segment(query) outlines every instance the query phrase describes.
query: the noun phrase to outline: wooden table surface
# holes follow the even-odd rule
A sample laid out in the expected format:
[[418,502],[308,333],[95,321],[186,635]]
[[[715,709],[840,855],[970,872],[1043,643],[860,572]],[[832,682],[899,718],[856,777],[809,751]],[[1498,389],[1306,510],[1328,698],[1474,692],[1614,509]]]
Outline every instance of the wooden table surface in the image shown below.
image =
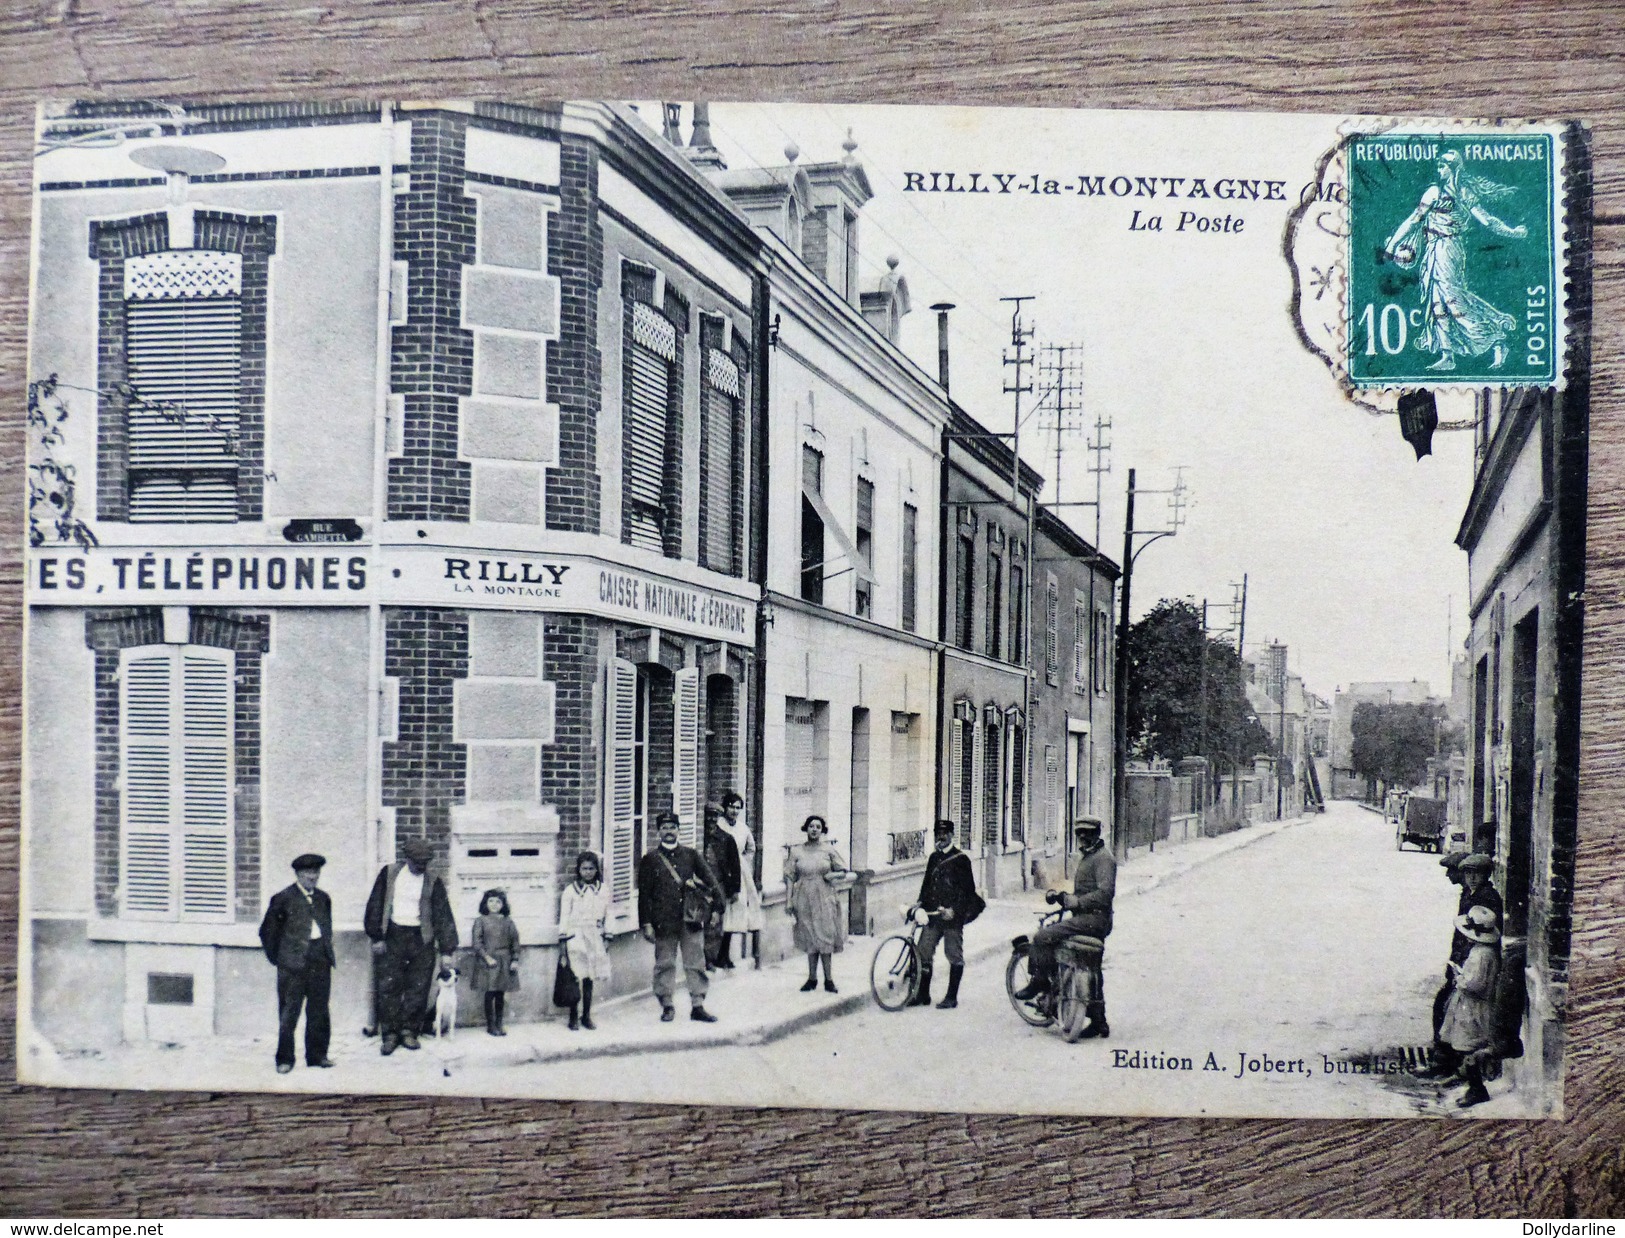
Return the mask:
[[[1613,484],[1625,465],[1625,11],[1612,3],[1207,3],[920,0],[693,0],[685,5],[603,0],[146,0],[6,0],[0,22],[0,658],[0,1216],[626,1214],[1619,1216],[1625,1213],[1625,629],[1625,505]],[[40,1090],[15,1085],[23,414],[32,114],[38,98],[245,99],[302,97],[628,97],[1255,109],[1475,116],[1577,117],[1594,123],[1598,225],[1583,758],[1565,1122],[1561,1123],[1070,1119],[699,1108],[573,1103]]]

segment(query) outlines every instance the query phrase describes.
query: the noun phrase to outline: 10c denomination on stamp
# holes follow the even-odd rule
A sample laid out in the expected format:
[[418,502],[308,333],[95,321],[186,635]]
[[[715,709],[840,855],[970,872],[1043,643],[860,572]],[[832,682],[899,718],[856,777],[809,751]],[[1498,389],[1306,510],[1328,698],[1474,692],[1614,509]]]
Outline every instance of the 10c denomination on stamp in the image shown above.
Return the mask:
[[1348,146],[1348,263],[1346,356],[1349,378],[1358,387],[1554,384],[1558,375],[1558,312],[1563,290],[1556,283],[1558,232],[1554,221],[1559,161],[1553,136],[1544,132],[1470,133],[1392,131],[1354,139]]

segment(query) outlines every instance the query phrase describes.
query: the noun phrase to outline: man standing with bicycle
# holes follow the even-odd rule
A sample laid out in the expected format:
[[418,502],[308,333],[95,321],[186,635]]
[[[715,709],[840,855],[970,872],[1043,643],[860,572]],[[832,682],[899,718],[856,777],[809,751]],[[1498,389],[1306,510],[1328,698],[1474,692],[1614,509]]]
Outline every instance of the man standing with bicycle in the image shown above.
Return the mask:
[[[1049,891],[1046,901],[1059,903],[1072,916],[1038,930],[1033,939],[1029,954],[1030,983],[1013,995],[1023,1002],[1053,990],[1056,972],[1056,945],[1069,938],[1083,936],[1104,940],[1112,930],[1112,908],[1115,891],[1116,863],[1102,840],[1102,821],[1096,816],[1083,816],[1074,821],[1074,836],[1080,849],[1072,893]],[[1096,997],[1085,1010],[1089,1020],[1079,1038],[1106,1037],[1109,1033],[1105,1009],[1103,978],[1097,977]]]
[[918,943],[920,970],[918,989],[909,1006],[927,1006],[931,1004],[931,979],[937,944],[941,941],[950,967],[947,991],[938,1009],[957,1008],[957,995],[964,969],[963,928],[985,910],[985,902],[976,891],[971,859],[954,844],[955,825],[950,819],[938,820],[934,828],[934,851],[928,860],[918,899],[918,906],[932,915],[921,931]]

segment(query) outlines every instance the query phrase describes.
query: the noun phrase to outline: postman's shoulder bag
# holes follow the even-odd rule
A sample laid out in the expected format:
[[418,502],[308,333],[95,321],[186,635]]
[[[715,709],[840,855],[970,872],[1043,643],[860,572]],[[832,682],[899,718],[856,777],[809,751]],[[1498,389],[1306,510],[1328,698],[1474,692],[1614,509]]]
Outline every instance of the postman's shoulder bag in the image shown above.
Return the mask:
[[682,917],[685,928],[692,930],[703,929],[709,921],[711,914],[711,892],[705,883],[696,876],[690,878],[685,882],[665,855],[660,853],[659,858],[674,880],[682,888]]

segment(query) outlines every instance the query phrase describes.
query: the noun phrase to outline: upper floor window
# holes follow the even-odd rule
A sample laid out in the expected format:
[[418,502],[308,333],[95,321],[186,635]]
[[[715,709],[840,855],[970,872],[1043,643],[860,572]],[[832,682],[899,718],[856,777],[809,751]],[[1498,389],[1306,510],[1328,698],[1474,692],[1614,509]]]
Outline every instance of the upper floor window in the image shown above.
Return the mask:
[[918,530],[918,511],[915,506],[905,504],[903,511],[901,601],[901,625],[904,631],[913,632],[917,630]]
[[987,602],[986,655],[997,659],[1002,656],[1003,642],[1003,583],[1002,559],[992,535],[998,526],[989,524],[990,542],[987,558]]
[[680,430],[681,408],[679,333],[672,320],[642,299],[631,302],[623,386],[624,390],[622,541],[676,557],[681,547],[680,500]]
[[241,363],[241,256],[208,251],[173,250],[129,259],[125,264],[125,341],[129,383],[133,391],[127,421],[131,522],[179,521],[230,522],[237,520],[237,452]]
[[1082,596],[1076,596],[1074,608],[1074,653],[1073,684],[1076,692],[1083,693],[1089,685],[1091,670],[1090,646],[1093,636],[1092,622],[1086,601]]
[[711,569],[736,576],[741,574],[742,546],[744,426],[743,410],[746,396],[741,359],[723,347],[729,333],[715,320],[706,322],[705,376],[701,426],[699,523],[700,563]]
[[1051,686],[1059,686],[1059,588],[1055,577],[1051,574],[1046,580],[1046,631],[1045,664],[1046,682]]
[[173,248],[166,214],[92,223],[91,251],[100,263],[99,297],[97,511],[100,519],[148,523],[228,523],[261,517],[264,476],[264,394],[267,374],[266,323],[269,258],[275,248],[275,220],[197,210],[189,237],[177,238],[187,248]]
[[1094,689],[1099,695],[1108,692],[1111,680],[1111,661],[1110,657],[1111,635],[1111,616],[1107,610],[1097,610],[1095,616],[1094,654],[1093,659]]
[[869,480],[860,478],[857,483],[855,532],[855,545],[860,565],[869,570],[869,574],[857,573],[855,586],[855,613],[861,617],[873,617],[873,554],[874,486]]
[[975,610],[974,563],[974,537],[962,519],[957,541],[958,547],[955,584],[957,595],[956,627],[955,642],[961,649],[970,650],[973,646]]
[[821,495],[823,484],[823,454],[805,444],[802,449],[801,549],[801,572],[800,595],[806,601],[823,603],[825,549],[825,524],[809,495]]
[[1025,612],[1025,574],[1023,564],[1013,551],[1009,571],[1009,613],[1010,617],[1009,660],[1014,663],[1023,663],[1026,655],[1025,644],[1026,633]]

